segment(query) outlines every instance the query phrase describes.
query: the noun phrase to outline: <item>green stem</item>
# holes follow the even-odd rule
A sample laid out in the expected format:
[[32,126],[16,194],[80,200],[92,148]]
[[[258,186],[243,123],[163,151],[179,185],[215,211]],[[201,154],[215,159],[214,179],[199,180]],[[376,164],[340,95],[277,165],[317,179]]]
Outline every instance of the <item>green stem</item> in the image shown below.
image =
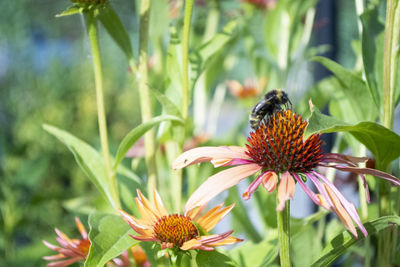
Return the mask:
[[[280,251],[280,263],[282,267],[289,267],[291,266],[290,259],[290,200],[289,200],[287,201],[286,201],[284,210],[280,212],[278,210],[277,213],[277,221],[279,241]],[[278,198],[277,201],[279,201]]]
[[[150,10],[151,0],[142,0],[140,10],[140,21],[139,44],[139,64],[136,78],[139,85],[139,90],[141,110],[142,122],[146,122],[152,118],[152,108],[148,83],[148,71],[147,67],[148,55],[148,42],[149,28]],[[146,155],[145,157],[148,174],[147,188],[149,193],[157,186],[157,171],[155,157],[155,135],[153,130],[149,130],[144,136],[144,139]]]
[[109,184],[113,201],[112,206],[115,208],[120,208],[120,203],[118,195],[118,191],[116,183],[115,174],[112,169],[111,164],[111,160],[109,150],[107,131],[106,115],[104,103],[103,83],[102,66],[101,62],[99,44],[97,24],[97,20],[92,12],[88,12],[84,14],[91,48],[93,63],[94,74],[95,78],[96,96],[97,107],[98,117],[98,121],[100,136],[102,152],[104,159],[106,168],[107,176],[109,179]]
[[183,28],[182,47],[182,53],[183,81],[182,86],[183,94],[182,111],[182,115],[184,120],[188,117],[189,97],[189,40],[191,21],[193,8],[194,0],[186,0],[185,3],[184,24]]
[[[383,66],[383,116],[381,119],[383,125],[389,129],[393,129],[394,107],[394,98],[396,75],[398,45],[400,30],[400,5],[398,0],[388,0],[387,2],[384,45]],[[391,253],[396,245],[393,241],[394,238],[390,229],[380,232],[378,243],[378,262],[379,266],[390,266],[392,257]],[[390,200],[390,186],[382,181],[379,181],[379,212],[380,216],[392,214]],[[387,166],[380,166],[381,164],[377,161],[377,168],[383,170],[387,170]]]
[[[362,179],[358,179],[359,195],[360,199],[361,211],[361,217],[362,221],[367,221],[368,219],[367,195]],[[368,235],[365,239],[364,246],[366,252],[364,265],[365,267],[369,267],[371,265],[371,261],[370,244],[370,239]],[[363,145],[359,145],[359,150],[357,156],[361,157],[365,157],[366,155],[366,147]],[[361,163],[359,167],[366,167],[366,163]]]

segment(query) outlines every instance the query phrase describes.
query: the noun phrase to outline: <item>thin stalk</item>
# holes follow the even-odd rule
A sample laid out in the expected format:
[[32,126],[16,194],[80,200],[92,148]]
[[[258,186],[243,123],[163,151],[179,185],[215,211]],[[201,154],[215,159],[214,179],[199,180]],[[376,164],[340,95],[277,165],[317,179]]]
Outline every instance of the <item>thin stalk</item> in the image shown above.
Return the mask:
[[[385,31],[383,63],[383,115],[381,119],[383,125],[389,129],[393,129],[394,109],[394,98],[396,75],[398,45],[400,30],[400,5],[398,0],[388,0],[387,3],[386,16]],[[392,258],[392,253],[391,253],[396,245],[393,241],[394,238],[390,229],[381,232],[378,242],[378,262],[379,266],[390,266]],[[380,216],[391,214],[390,193],[390,186],[386,183],[379,181],[379,212]],[[380,166],[381,164],[377,161],[377,167],[383,170],[387,170],[387,166]]]
[[113,201],[112,206],[115,208],[120,208],[120,204],[116,182],[115,174],[112,169],[111,164],[111,160],[109,150],[107,130],[106,115],[104,103],[103,82],[102,66],[101,62],[99,44],[97,24],[97,20],[92,13],[85,13],[85,19],[91,48],[93,63],[94,74],[95,78],[96,96],[97,107],[98,117],[98,121],[102,152],[105,163],[106,170],[112,197]]
[[182,115],[184,120],[188,117],[189,97],[189,40],[191,21],[193,8],[194,0],[186,0],[185,3],[184,24],[183,28],[182,47],[182,55],[183,79],[182,86],[183,94],[182,111]]
[[[152,108],[148,83],[148,70],[147,66],[148,56],[148,44],[149,28],[150,10],[151,0],[142,0],[140,8],[140,19],[139,42],[139,64],[136,79],[138,83],[141,109],[142,122],[149,121],[152,117]],[[155,135],[153,130],[149,130],[144,136],[145,151],[146,153],[145,159],[147,167],[148,175],[147,188],[148,192],[152,192],[153,188],[156,188],[157,182],[157,171],[155,157]]]
[[[360,179],[358,179],[359,194],[361,209],[361,217],[362,221],[367,221],[368,217],[367,196],[365,188],[363,185],[363,181]],[[365,255],[365,259],[364,266],[367,267],[371,266],[371,261],[370,244],[370,238],[368,235],[365,239],[364,246],[366,252]],[[364,145],[360,145],[359,148],[358,154],[357,156],[361,157],[365,157],[366,155],[366,148]],[[360,167],[366,167],[366,163],[362,163],[361,162]]]
[[[279,241],[280,251],[280,263],[282,267],[289,267],[291,266],[290,259],[290,200],[289,200],[287,201],[286,201],[284,210],[280,212],[278,210],[277,213],[277,221]],[[277,201],[279,201],[278,198]]]

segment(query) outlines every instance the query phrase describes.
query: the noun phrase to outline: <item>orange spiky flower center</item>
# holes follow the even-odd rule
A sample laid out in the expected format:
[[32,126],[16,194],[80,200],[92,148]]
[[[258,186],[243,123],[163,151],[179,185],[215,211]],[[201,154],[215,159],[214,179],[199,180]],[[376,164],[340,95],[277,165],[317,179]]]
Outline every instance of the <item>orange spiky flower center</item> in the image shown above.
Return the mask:
[[301,116],[289,109],[277,112],[266,120],[264,120],[255,132],[251,132],[248,138],[247,153],[253,161],[260,165],[265,169],[274,171],[277,173],[282,173],[286,171],[303,172],[307,172],[318,166],[321,160],[323,155],[321,147],[322,142],[320,135],[314,134],[303,141],[303,136],[307,123]]
[[154,227],[154,233],[155,237],[163,243],[170,243],[177,247],[182,247],[183,243],[192,239],[198,236],[198,231],[196,227],[192,222],[190,217],[182,215],[175,214],[171,215],[164,216],[158,220]]
[[91,243],[89,240],[90,239],[83,239],[81,240],[76,240],[78,244],[77,245],[79,251],[83,256],[87,257],[90,247]]

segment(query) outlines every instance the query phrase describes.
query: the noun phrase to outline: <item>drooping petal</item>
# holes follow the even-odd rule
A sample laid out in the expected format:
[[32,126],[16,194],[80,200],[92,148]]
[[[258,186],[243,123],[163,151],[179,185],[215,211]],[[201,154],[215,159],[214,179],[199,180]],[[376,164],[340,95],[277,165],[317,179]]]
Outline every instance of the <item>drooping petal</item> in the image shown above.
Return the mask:
[[72,258],[67,260],[60,261],[49,263],[46,265],[49,267],[63,267],[68,266],[82,259],[83,258],[78,257],[74,257],[76,258]]
[[142,212],[145,213],[146,213],[146,217],[150,217],[153,221],[158,219],[161,217],[160,215],[153,204],[145,197],[139,189],[137,189],[137,194],[138,198],[142,205],[141,205],[143,209],[141,212],[141,213],[143,216]]
[[323,162],[336,163],[343,163],[356,166],[356,165],[360,163],[364,163],[368,161],[368,158],[366,157],[357,157],[346,155],[341,154],[337,153],[324,153],[323,160]]
[[336,196],[340,201],[343,207],[348,213],[350,216],[359,227],[362,232],[363,232],[364,236],[368,236],[368,234],[365,228],[361,222],[361,220],[354,205],[347,200],[333,184],[331,181],[322,175],[317,172],[313,171],[312,173],[320,179],[334,192]]
[[275,172],[269,171],[264,171],[250,184],[246,191],[242,194],[242,198],[246,200],[250,199],[251,196],[261,183],[262,183],[264,187],[267,191],[271,193],[275,189],[277,182],[277,176]]
[[254,164],[247,164],[233,167],[222,171],[210,177],[192,194],[187,203],[184,210],[189,210],[194,207],[203,205],[209,202],[210,200],[221,192],[235,185],[245,178],[258,172],[261,168],[261,166]]
[[391,182],[393,185],[400,186],[400,180],[396,177],[385,172],[374,169],[361,167],[355,167],[339,165],[329,165],[329,167],[332,167],[342,171],[352,172],[358,174],[367,174],[382,178]]
[[214,247],[228,245],[234,244],[240,242],[244,241],[243,240],[243,239],[238,238],[230,236],[225,239],[221,241],[210,244],[207,245],[210,246]]
[[276,173],[274,172],[269,172],[269,174],[264,177],[263,176],[262,183],[264,188],[270,193],[274,191],[276,187],[278,181],[278,177]]
[[357,238],[358,236],[356,229],[350,216],[349,213],[345,210],[340,201],[332,190],[324,184],[326,190],[330,198],[333,203],[334,209],[333,209],[348,230]]
[[293,198],[295,191],[295,183],[294,178],[288,173],[290,172],[284,172],[281,177],[280,184],[279,182],[278,189],[278,196],[279,204],[278,204],[276,209],[277,211],[281,211],[283,210],[285,206],[285,202],[290,199]]
[[[322,206],[321,200],[320,199],[317,194],[316,194],[309,188],[307,186],[303,181],[297,174],[293,172],[292,175],[296,180],[302,188],[304,191],[316,205],[321,206]],[[329,211],[329,207],[324,207],[327,208]]]
[[187,151],[178,156],[172,164],[172,169],[179,169],[187,166],[193,164],[197,163],[206,162],[217,159],[236,159],[234,158],[243,159],[249,159],[249,156],[240,150],[235,148],[227,147],[199,147]]

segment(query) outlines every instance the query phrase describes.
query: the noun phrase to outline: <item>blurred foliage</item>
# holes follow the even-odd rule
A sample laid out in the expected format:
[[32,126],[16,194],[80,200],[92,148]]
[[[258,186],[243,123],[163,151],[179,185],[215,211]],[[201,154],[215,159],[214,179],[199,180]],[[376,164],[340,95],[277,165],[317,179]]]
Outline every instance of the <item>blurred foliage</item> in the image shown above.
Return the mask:
[[[51,124],[66,130],[97,149],[99,142],[93,73],[89,47],[82,18],[78,15],[55,19],[55,15],[68,6],[69,1],[36,1],[20,0],[0,2],[0,119],[0,175],[1,179],[0,202],[0,266],[43,266],[42,256],[53,254],[40,241],[55,242],[54,226],[71,236],[77,235],[73,219],[75,215],[82,217],[85,223],[92,210],[102,211],[107,208],[104,200],[77,165],[70,151],[42,129],[42,123]],[[310,47],[309,42],[328,23],[334,23],[336,30],[337,60],[355,80],[360,78],[360,60],[361,46],[357,30],[357,18],[353,1],[337,0],[337,21],[317,21],[313,24],[316,1],[278,1],[276,8],[269,10],[236,0],[199,1],[194,8],[190,45],[193,86],[191,117],[186,128],[187,141],[202,135],[211,136],[201,145],[243,145],[246,141],[248,113],[264,92],[277,87],[287,90],[298,113],[308,113],[308,99],[312,97],[314,105],[322,110],[329,105],[332,113],[339,113],[337,105],[346,87],[339,78],[329,77],[314,83],[313,66],[309,62],[314,56],[336,48],[323,45]],[[150,20],[150,40],[149,83],[154,95],[154,115],[165,113],[169,104],[162,94],[179,107],[178,55],[171,53],[180,49],[180,35],[183,25],[182,4],[179,0],[154,4],[150,14],[158,20]],[[119,144],[126,134],[141,122],[137,88],[123,52],[100,26],[106,107],[111,151],[115,156]],[[263,251],[265,257],[256,259],[258,265],[268,267],[277,256],[276,243],[275,195],[268,195],[263,192],[255,192],[253,202],[260,216],[258,224],[249,219],[248,203],[241,202],[237,187],[230,189],[227,203],[238,202],[233,212],[235,230],[251,240],[245,245],[234,249],[237,253],[233,259],[244,266],[254,266],[252,260],[245,257],[245,253]],[[334,236],[344,229],[332,219],[325,231],[311,226],[313,222],[307,221],[293,237],[293,254],[298,266],[309,265]],[[168,131],[168,123],[162,123],[158,130],[159,147],[157,151],[161,193],[169,209],[172,204],[169,194],[171,183],[168,179],[171,170],[165,151],[169,141],[177,137]],[[138,19],[137,12],[140,1],[126,1],[116,0],[111,2],[132,40],[134,57],[137,58]],[[193,166],[186,169],[183,184],[185,199],[207,177],[217,171],[204,163],[201,167]],[[237,80],[245,87],[258,86],[256,93],[246,98],[236,97],[227,85],[228,80]],[[120,191],[123,202],[130,210],[134,210],[132,182],[121,179]],[[131,162],[135,172],[143,180],[146,174],[144,161],[138,157]],[[93,215],[92,222],[96,226],[100,220]],[[223,262],[226,255],[215,253]],[[314,235],[320,238],[317,243],[313,242]],[[313,249],[307,252],[305,244]]]

